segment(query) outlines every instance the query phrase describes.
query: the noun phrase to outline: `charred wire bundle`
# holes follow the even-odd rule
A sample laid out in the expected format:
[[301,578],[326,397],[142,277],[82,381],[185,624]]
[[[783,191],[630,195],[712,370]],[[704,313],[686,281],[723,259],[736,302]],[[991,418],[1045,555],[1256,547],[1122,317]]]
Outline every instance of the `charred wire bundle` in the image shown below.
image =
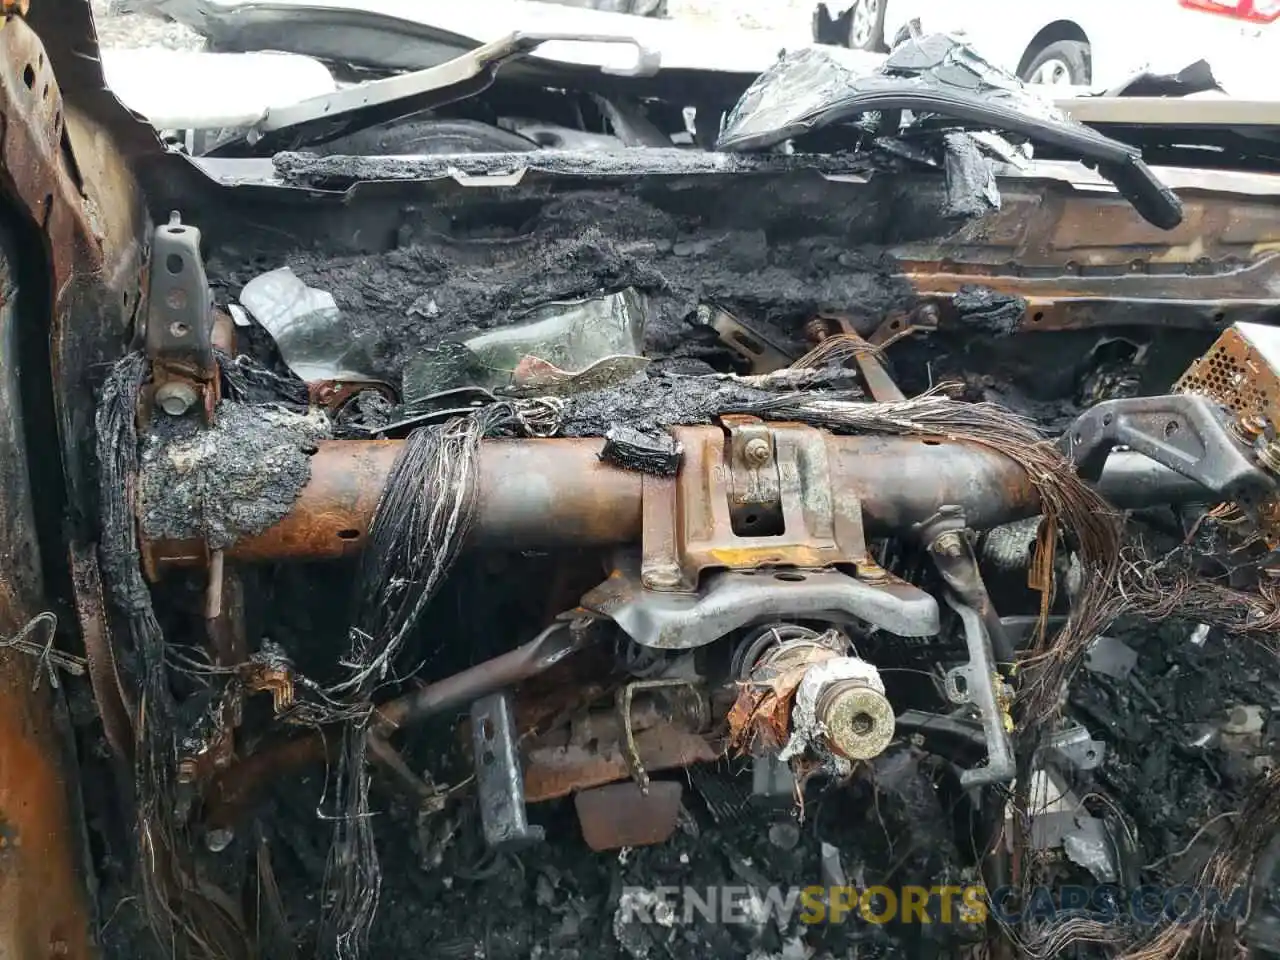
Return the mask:
[[[1280,769],[1261,778],[1253,785],[1227,835],[1210,857],[1199,879],[1199,891],[1215,891],[1227,899],[1233,891],[1249,888],[1259,862],[1280,832]],[[1212,920],[1213,911],[1206,907],[1193,920],[1166,926],[1143,944],[1125,953],[1120,960],[1172,960],[1183,957],[1219,957],[1223,960],[1242,954],[1228,927],[1228,918],[1219,918],[1217,925]]]
[[337,816],[326,874],[325,913],[322,945],[335,959],[361,956],[378,906],[381,874],[370,818],[366,730],[376,688],[389,678],[397,656],[429,600],[441,586],[458,555],[475,515],[479,443],[494,418],[508,414],[504,407],[414,431],[406,441],[389,476],[373,520],[357,580],[350,650],[344,662],[351,676],[327,692],[355,706],[358,716],[346,722],[336,776]]
[[139,393],[149,373],[149,363],[141,353],[130,353],[117,362],[105,382],[96,416],[97,454],[99,459],[102,536],[99,550],[104,581],[123,628],[123,645],[130,653],[137,675],[135,776],[138,858],[145,908],[154,929],[172,944],[184,938],[198,951],[209,957],[237,956],[246,948],[236,920],[218,904],[221,898],[191,876],[192,844],[188,829],[176,818],[178,745],[177,703],[170,685],[165,639],[156,617],[149,588],[142,576],[135,507],[139,448],[136,421]]
[[305,410],[310,403],[308,385],[293,374],[283,375],[271,370],[249,354],[230,355],[215,349],[224,394],[230,399],[239,402],[273,402]]
[[1157,622],[1171,616],[1184,617],[1221,628],[1231,634],[1253,635],[1273,644],[1276,632],[1280,629],[1280,588],[1269,578],[1260,579],[1256,591],[1235,588],[1198,573],[1193,568],[1193,558],[1190,548],[1183,546],[1156,559],[1148,558],[1140,545],[1136,545],[1127,552],[1120,574],[1120,586],[1127,611]]

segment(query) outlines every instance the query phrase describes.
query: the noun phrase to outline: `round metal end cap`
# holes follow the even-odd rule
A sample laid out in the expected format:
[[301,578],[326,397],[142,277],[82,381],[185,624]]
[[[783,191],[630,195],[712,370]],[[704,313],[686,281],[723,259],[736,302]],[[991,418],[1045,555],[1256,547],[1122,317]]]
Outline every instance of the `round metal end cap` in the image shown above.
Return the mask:
[[825,726],[829,745],[837,753],[851,760],[869,760],[881,754],[892,740],[895,730],[895,716],[891,705],[885,696],[866,685],[856,681],[843,681],[832,686],[823,696],[819,708],[819,717]]

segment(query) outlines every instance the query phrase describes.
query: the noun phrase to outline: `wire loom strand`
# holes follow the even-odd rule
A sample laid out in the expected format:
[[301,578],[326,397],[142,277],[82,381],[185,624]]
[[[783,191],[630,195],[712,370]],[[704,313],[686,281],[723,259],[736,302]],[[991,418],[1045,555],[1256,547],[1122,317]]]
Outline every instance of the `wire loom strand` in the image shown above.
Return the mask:
[[395,462],[374,515],[358,576],[350,648],[344,664],[350,676],[326,693],[369,708],[362,717],[346,722],[336,772],[336,797],[339,811],[326,870],[321,950],[336,960],[352,960],[364,953],[380,896],[381,874],[371,821],[366,729],[376,688],[389,679],[398,654],[455,562],[475,516],[480,441],[491,426],[511,412],[505,405],[411,433]]
[[96,418],[102,536],[98,549],[104,578],[114,610],[123,624],[124,645],[137,666],[140,695],[135,727],[138,740],[135,758],[135,826],[144,910],[152,929],[163,944],[186,944],[199,956],[223,958],[249,955],[248,940],[221,892],[194,877],[191,832],[176,816],[177,706],[168,678],[165,641],[142,570],[135,511],[139,450],[136,415],[139,393],[150,372],[145,355],[135,351],[118,360],[104,383]]

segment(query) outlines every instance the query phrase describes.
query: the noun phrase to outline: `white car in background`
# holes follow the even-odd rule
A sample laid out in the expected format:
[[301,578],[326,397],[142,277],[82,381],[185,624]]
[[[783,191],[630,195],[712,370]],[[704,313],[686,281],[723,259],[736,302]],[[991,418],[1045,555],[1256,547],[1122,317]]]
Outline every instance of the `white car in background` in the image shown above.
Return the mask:
[[814,22],[815,41],[868,50],[884,50],[915,19],[924,32],[963,33],[980,55],[1026,80],[1060,85],[1106,87],[1123,81],[1142,69],[1173,73],[1204,58],[1228,92],[1256,94],[1259,85],[1276,88],[1280,80],[1274,77],[1280,58],[1280,0],[820,0]]

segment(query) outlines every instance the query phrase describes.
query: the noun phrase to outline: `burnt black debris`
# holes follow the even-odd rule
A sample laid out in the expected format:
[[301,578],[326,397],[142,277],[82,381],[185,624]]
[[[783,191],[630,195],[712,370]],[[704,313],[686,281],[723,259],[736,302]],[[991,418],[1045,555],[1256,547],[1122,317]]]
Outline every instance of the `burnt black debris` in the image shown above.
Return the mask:
[[667,148],[648,148],[641,152],[622,151],[614,153],[550,150],[510,153],[482,153],[467,155],[394,157],[388,156],[319,156],[308,153],[279,153],[272,159],[277,173],[288,182],[309,186],[336,187],[367,180],[433,180],[463,175],[481,177],[531,171],[561,175],[611,178],[655,174],[673,176],[717,173],[764,174],[806,170],[832,174],[850,174],[867,171],[871,166],[865,158],[838,156],[739,155]]
[[683,458],[683,449],[671,434],[663,430],[644,432],[622,425],[615,425],[605,434],[605,443],[600,454],[600,459],[613,465],[659,476],[673,476],[677,474]]
[[764,404],[779,397],[777,391],[747,384],[738,379],[722,376],[686,376],[661,372],[656,375],[641,374],[615,387],[579,394],[565,398],[562,416],[562,434],[573,437],[607,436],[615,426],[621,424],[652,435],[671,425],[709,424],[721,413]]
[[252,405],[225,401],[217,408],[213,425],[207,429],[196,416],[168,417],[157,415],[151,432],[144,438],[139,471],[139,493],[143,532],[154,539],[207,539],[212,549],[222,549],[242,538],[261,532],[285,516],[310,477],[310,452],[331,433],[327,418],[320,410],[302,414],[274,405]]
[[985,215],[999,210],[1001,201],[991,161],[986,157],[972,137],[958,132],[949,132],[944,137],[944,168],[946,176],[947,201],[945,211],[947,216],[962,220]]
[[1011,335],[1016,331],[1026,314],[1027,303],[1024,298],[999,293],[988,288],[974,285],[965,285],[958,290],[952,301],[960,321],[969,328],[1001,336]]
[[[915,295],[892,258],[850,239],[863,226],[859,219],[844,220],[818,210],[803,223],[770,220],[766,209],[756,218],[721,208],[713,226],[706,217],[684,216],[630,193],[584,191],[504,211],[484,231],[424,214],[408,216],[392,250],[348,256],[296,248],[281,252],[281,258],[306,285],[333,293],[348,340],[372,361],[372,374],[398,385],[406,361],[447,338],[512,325],[548,302],[596,296],[632,287],[649,297],[650,312],[643,346],[651,357],[704,359],[724,353],[714,335],[690,322],[700,304],[714,302],[775,332],[778,339],[803,353],[802,325],[823,309],[862,318],[868,334],[888,309],[911,307]],[[210,258],[210,270],[232,294],[262,269],[256,264],[238,264],[225,255]]]

